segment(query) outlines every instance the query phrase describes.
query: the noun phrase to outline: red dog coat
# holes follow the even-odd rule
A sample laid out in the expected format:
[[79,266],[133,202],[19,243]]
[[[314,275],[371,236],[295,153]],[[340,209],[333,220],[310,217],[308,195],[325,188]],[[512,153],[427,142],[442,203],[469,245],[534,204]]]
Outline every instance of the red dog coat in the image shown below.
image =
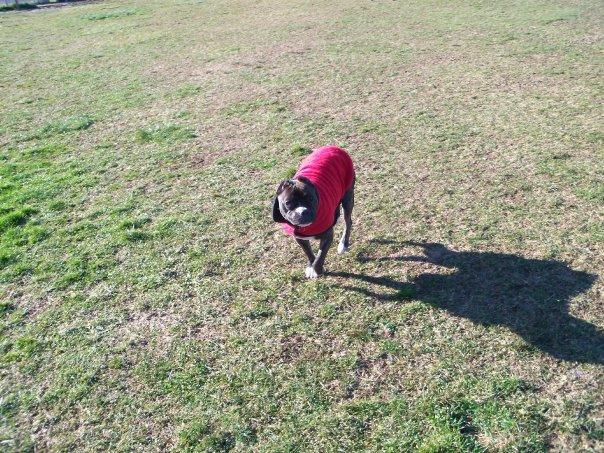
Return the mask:
[[352,186],[355,175],[352,159],[345,150],[334,146],[326,146],[315,150],[303,160],[294,178],[305,177],[313,183],[318,193],[318,206],[316,218],[311,224],[305,227],[298,227],[284,222],[283,227],[286,234],[305,237],[320,235],[334,225],[337,219],[336,210],[346,191]]

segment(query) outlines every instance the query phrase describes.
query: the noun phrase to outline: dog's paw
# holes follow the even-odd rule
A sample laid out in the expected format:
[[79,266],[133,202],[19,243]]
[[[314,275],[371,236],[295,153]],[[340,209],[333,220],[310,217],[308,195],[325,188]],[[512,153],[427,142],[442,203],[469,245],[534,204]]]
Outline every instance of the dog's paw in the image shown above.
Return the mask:
[[313,267],[309,266],[307,266],[305,272],[305,276],[310,279],[314,279],[318,278],[319,275]]
[[347,245],[343,242],[339,242],[337,250],[338,252],[338,254],[342,254],[348,251],[348,245]]

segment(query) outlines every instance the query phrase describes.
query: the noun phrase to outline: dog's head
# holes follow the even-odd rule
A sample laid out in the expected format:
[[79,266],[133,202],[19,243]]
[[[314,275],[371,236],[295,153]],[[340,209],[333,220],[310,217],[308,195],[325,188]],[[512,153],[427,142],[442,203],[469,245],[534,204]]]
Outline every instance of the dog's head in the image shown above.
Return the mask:
[[305,178],[283,180],[278,187],[273,206],[273,221],[283,223],[287,222],[295,226],[302,227],[307,226],[313,222],[317,214],[318,202],[318,197],[316,189],[310,181]]

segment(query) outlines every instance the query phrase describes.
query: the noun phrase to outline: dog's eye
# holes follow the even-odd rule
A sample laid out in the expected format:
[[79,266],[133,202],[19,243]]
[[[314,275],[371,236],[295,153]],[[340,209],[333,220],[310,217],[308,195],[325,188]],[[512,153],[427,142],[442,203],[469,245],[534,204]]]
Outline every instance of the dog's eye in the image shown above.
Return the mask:
[[292,203],[288,201],[288,202],[285,203],[285,205],[286,209],[291,210],[295,209],[294,208],[294,207],[293,203]]

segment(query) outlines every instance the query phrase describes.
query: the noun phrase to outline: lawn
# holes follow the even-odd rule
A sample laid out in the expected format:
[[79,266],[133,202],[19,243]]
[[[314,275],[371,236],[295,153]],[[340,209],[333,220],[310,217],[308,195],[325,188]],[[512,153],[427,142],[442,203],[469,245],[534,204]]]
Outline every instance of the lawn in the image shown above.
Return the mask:
[[[356,0],[326,1],[127,0],[78,3],[67,7],[0,13],[0,449],[7,451],[229,451],[601,451],[604,447],[604,131],[602,127],[602,29],[604,6],[600,1]],[[303,252],[271,221],[271,198],[279,181],[292,173],[308,149],[332,142],[348,148],[358,170],[351,252],[340,257],[331,249],[323,279],[305,280]]]

